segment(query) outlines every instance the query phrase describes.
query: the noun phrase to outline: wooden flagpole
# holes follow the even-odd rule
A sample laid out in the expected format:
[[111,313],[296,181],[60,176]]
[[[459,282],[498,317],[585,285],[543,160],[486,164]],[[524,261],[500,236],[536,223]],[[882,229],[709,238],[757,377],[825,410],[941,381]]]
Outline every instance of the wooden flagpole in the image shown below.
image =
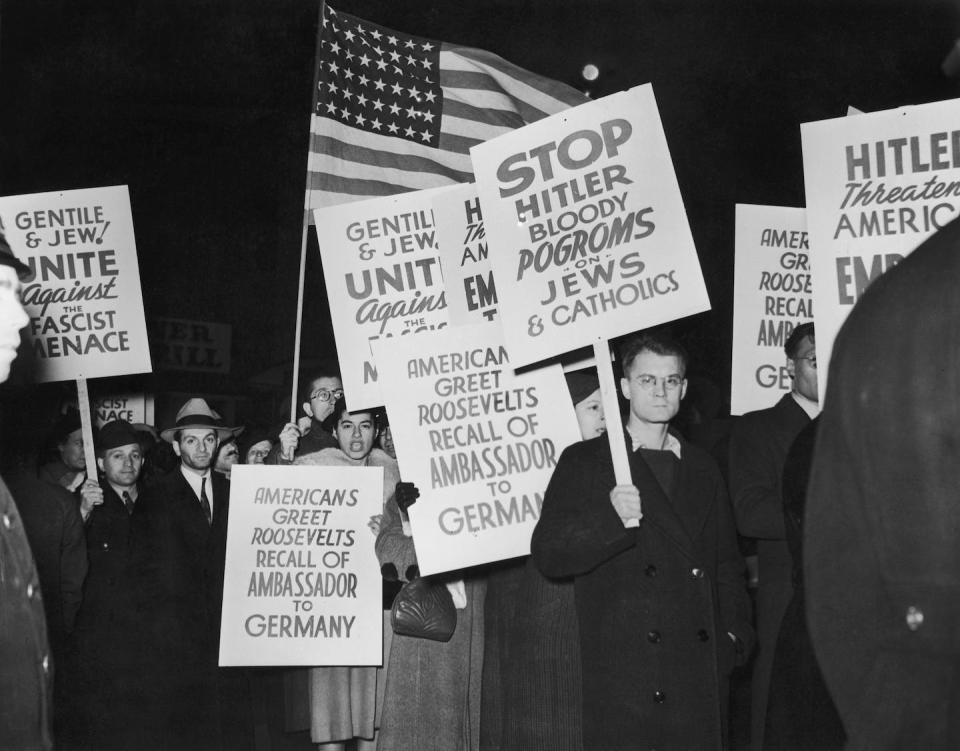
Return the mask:
[[[290,412],[290,423],[296,423],[297,417],[302,324],[307,241],[309,228],[309,207],[311,203],[310,198],[312,191],[310,183],[309,160],[310,149],[308,136],[308,166],[305,183],[305,205],[303,213],[298,282],[297,307]],[[319,76],[322,27],[325,5],[324,0],[320,0],[315,49],[315,62],[311,102],[315,101]],[[310,133],[309,120],[308,122],[308,134]],[[314,113],[311,110],[311,120]]]

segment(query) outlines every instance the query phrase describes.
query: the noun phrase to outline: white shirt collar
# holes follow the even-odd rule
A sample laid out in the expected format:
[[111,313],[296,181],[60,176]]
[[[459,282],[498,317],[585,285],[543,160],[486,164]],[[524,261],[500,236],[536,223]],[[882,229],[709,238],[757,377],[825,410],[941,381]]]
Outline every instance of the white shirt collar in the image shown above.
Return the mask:
[[[681,446],[680,442],[675,436],[668,432],[666,436],[661,450],[667,450],[673,452],[678,459],[681,459]],[[630,436],[632,445],[632,451],[636,451],[641,448],[656,448],[640,443],[638,439],[630,429],[628,424],[627,431]]]
[[214,496],[211,477],[211,470],[209,469],[202,475],[188,469],[181,463],[180,470],[185,479],[193,490],[198,502],[200,498],[202,478],[208,479],[205,486],[206,495],[211,507],[211,513],[214,507]]
[[791,395],[795,401],[807,414],[812,419],[816,418],[820,412],[820,404],[811,400],[796,391],[791,391]]
[[136,501],[138,496],[138,488],[135,484],[129,488],[118,486],[108,482],[110,486],[121,500],[124,492],[128,493],[132,500]]

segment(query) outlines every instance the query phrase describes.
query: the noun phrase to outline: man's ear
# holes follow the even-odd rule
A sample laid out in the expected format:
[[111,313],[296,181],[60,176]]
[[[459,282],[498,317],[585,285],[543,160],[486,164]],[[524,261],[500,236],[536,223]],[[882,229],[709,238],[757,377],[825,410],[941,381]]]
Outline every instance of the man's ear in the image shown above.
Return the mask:
[[176,455],[179,457],[181,456],[181,452],[179,442],[175,441],[172,444],[173,449]]
[[625,377],[621,377],[620,382],[621,393],[626,400],[630,401],[629,380]]
[[311,419],[314,418],[314,413],[311,405],[309,401],[305,401],[302,405],[303,410]]
[[680,393],[680,400],[683,400],[687,391],[688,385],[688,381],[685,377],[682,382]]
[[97,466],[101,472],[105,472],[104,465],[104,459],[99,457],[96,460],[96,462]]
[[796,364],[794,360],[788,357],[786,359],[786,368],[788,373],[791,378],[795,377]]

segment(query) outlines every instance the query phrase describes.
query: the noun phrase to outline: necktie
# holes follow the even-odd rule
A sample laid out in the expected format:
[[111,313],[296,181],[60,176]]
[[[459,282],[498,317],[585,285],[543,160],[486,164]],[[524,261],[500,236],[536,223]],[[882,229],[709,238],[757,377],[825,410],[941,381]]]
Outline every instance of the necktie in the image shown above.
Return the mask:
[[208,524],[212,524],[212,510],[205,488],[206,477],[203,476],[201,484],[200,503]]
[[128,512],[128,514],[132,514],[134,510],[134,502],[133,500],[127,491],[124,491],[122,495],[122,499],[125,506]]

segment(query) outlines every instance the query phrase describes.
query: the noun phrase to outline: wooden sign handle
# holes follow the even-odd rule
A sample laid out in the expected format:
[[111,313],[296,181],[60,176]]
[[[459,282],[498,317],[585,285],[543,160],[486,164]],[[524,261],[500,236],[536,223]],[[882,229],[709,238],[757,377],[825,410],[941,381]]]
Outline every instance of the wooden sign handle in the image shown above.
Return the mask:
[[82,434],[84,446],[87,479],[98,480],[95,449],[94,445],[89,395],[86,378],[79,375],[76,379],[78,398],[78,405],[80,413]]
[[[593,344],[607,434],[610,445],[616,483],[620,485],[632,484],[632,480],[629,463],[629,456],[625,441],[624,430],[620,413],[615,380],[611,360],[609,345],[607,341],[598,341]],[[639,525],[639,519],[631,519],[624,523],[626,527],[635,527]]]

